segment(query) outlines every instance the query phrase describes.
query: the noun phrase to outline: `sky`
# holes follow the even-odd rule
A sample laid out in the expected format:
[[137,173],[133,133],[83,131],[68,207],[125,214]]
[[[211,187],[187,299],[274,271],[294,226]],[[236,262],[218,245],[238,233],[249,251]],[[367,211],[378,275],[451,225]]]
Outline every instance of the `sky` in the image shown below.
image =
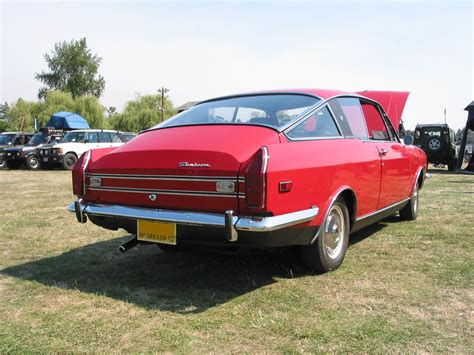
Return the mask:
[[120,111],[128,101],[139,95],[154,94],[163,86],[169,89],[169,96],[175,105],[225,95],[258,90],[296,88],[324,88],[358,91],[367,89],[411,91],[403,117],[406,128],[411,129],[418,123],[444,122],[444,108],[449,126],[456,129],[464,127],[467,115],[463,108],[474,99],[474,32],[473,25],[474,9],[472,1],[261,1],[104,1],[100,2],[84,1],[35,1],[25,2],[0,0],[0,102],[14,103],[18,98],[35,101],[41,84],[33,78],[36,73],[47,69],[43,54],[52,51],[55,43],[86,37],[89,48],[103,58],[98,72],[105,77],[106,85],[101,101],[106,107],[115,106]]

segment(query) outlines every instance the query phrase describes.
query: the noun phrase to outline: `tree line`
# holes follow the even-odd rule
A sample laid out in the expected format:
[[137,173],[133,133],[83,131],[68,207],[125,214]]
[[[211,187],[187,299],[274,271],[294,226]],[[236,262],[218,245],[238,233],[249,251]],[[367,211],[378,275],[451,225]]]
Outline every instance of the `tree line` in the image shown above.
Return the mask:
[[169,97],[160,93],[149,95],[137,95],[134,99],[127,102],[122,112],[118,112],[115,107],[104,108],[99,99],[105,88],[105,79],[98,72],[102,58],[88,50],[86,37],[76,41],[56,43],[52,52],[44,55],[48,70],[35,74],[35,78],[43,84],[38,93],[38,100],[28,101],[20,98],[10,105],[9,103],[0,104],[0,127],[0,131],[16,131],[20,130],[29,131],[34,130],[34,119],[37,118],[39,128],[44,126],[53,113],[60,111],[68,111],[77,113],[86,118],[91,128],[99,128],[138,132],[159,123],[162,119],[162,109],[164,120],[170,117],[176,112]]

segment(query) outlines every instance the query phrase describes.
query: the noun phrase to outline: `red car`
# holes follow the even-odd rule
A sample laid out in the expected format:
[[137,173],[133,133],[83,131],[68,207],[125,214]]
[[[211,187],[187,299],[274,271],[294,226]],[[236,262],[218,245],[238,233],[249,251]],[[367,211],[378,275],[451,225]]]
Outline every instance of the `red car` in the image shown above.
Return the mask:
[[346,252],[350,233],[399,211],[401,219],[415,220],[418,213],[418,191],[422,188],[426,172],[427,158],[421,149],[401,143],[394,128],[398,127],[408,93],[373,91],[354,93],[330,90],[296,90],[263,92],[223,97],[204,101],[146,131],[119,148],[93,150],[83,155],[73,169],[73,192],[79,199],[69,206],[69,211],[75,211],[79,223],[89,219],[95,224],[113,231],[121,227],[137,237],[120,248],[125,251],[140,242],[155,243],[164,250],[177,250],[180,246],[193,244],[223,246],[256,247],[300,246],[303,264],[322,272],[336,269],[342,262]]

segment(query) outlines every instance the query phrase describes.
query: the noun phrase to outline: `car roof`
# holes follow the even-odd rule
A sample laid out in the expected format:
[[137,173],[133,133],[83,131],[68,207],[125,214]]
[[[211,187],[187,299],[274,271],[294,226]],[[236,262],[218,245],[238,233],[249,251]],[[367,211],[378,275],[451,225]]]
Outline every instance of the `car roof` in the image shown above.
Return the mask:
[[80,130],[72,130],[68,132],[119,132],[115,130],[101,129],[82,129]]
[[419,128],[428,127],[445,127],[449,128],[447,124],[443,123],[435,124],[437,123],[433,123],[431,124],[417,124],[416,128],[417,127],[421,127]]

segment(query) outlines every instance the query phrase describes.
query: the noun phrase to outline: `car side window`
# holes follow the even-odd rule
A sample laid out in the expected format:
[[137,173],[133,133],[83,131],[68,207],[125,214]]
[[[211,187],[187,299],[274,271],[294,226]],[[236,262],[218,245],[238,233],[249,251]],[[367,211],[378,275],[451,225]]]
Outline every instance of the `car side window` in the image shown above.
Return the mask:
[[374,104],[367,102],[362,101],[361,104],[367,126],[368,134],[370,140],[381,140],[390,141],[391,137],[383,118],[378,108]]
[[123,140],[122,139],[119,133],[115,132],[116,133],[111,133],[112,137],[112,142],[115,143],[122,143]]
[[87,139],[88,143],[98,143],[98,136],[97,132],[88,132],[86,136],[86,141]]
[[111,138],[109,132],[98,132],[99,142],[104,143],[109,143],[111,142]]
[[359,99],[347,97],[337,98],[336,101],[339,105],[345,117],[354,137],[364,140],[368,139],[367,129],[364,118]]
[[341,135],[328,108],[326,106],[324,107],[305,119],[304,121],[300,123],[290,131],[286,134],[289,138],[298,139],[306,139],[326,137],[337,137]]

